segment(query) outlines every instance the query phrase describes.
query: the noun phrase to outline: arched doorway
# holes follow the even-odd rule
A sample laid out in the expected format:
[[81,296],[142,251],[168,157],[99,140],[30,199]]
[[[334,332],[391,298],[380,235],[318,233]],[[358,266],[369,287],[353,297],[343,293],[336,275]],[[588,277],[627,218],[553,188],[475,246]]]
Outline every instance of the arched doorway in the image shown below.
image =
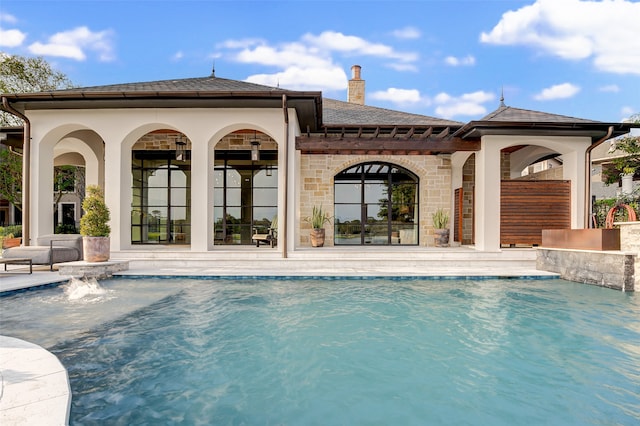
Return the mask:
[[220,140],[215,146],[214,175],[214,205],[213,209],[214,229],[214,245],[253,245],[252,236],[255,228],[268,228],[278,212],[278,159],[277,144],[271,137],[258,131],[246,129],[233,132]]
[[132,244],[190,244],[191,238],[191,173],[190,142],[182,134],[169,130],[162,130],[148,133],[134,144],[132,151],[132,175],[133,179],[132,194],[131,239]]
[[399,166],[381,162],[368,162],[355,165],[341,172],[334,177],[334,245],[414,245],[418,243],[418,199],[419,179],[415,174]]

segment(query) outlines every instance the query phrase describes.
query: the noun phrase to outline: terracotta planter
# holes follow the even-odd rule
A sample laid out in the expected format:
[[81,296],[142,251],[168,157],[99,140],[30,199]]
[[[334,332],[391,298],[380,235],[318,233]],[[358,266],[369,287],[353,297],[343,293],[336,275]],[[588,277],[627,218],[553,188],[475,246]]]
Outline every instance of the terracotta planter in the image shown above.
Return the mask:
[[20,246],[21,242],[21,237],[16,237],[12,238],[4,238],[3,243],[1,248],[8,248]]
[[323,228],[315,229],[315,228],[311,230],[310,235],[311,246],[314,247],[321,247],[324,245],[325,237],[325,229]]
[[438,247],[448,247],[449,245],[449,229],[435,229],[434,232],[434,238],[435,246]]
[[110,256],[110,241],[109,237],[95,237],[83,236],[83,257],[86,262],[101,262],[108,261]]

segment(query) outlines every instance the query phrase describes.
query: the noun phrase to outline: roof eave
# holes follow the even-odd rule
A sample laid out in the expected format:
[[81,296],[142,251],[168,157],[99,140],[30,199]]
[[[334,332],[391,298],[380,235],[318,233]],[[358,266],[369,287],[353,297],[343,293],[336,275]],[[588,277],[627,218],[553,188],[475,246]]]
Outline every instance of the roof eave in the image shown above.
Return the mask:
[[456,131],[453,135],[463,139],[470,138],[477,138],[487,135],[534,135],[557,136],[587,136],[591,137],[593,141],[597,140],[606,135],[610,126],[614,128],[611,138],[623,135],[629,132],[631,128],[640,126],[632,123],[617,123],[595,122],[591,123],[579,122],[537,122],[489,121],[471,121]]
[[287,104],[296,109],[299,121],[315,131],[322,126],[322,93],[318,91],[298,91],[276,90],[253,91],[103,91],[62,91],[10,94],[1,94],[19,111],[42,109],[118,108],[141,108],[147,106],[161,107],[163,104],[169,107],[188,107],[188,102],[199,102],[194,107],[206,106],[211,107],[224,107],[215,101],[238,100],[234,107],[251,108],[279,107],[283,96],[287,96]]

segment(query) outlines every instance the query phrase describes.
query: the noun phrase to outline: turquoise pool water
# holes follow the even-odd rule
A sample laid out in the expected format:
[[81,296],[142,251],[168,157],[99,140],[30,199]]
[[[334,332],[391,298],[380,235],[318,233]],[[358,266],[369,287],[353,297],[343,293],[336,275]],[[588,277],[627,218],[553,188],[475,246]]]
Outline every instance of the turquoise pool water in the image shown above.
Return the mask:
[[43,345],[57,355],[68,369],[73,393],[71,424],[236,424],[339,425],[386,424],[527,425],[637,425],[640,421],[640,299],[635,295],[558,280],[480,280],[476,281],[430,280],[226,280],[117,279],[101,282],[102,289],[74,298],[57,288],[0,298],[1,333]]

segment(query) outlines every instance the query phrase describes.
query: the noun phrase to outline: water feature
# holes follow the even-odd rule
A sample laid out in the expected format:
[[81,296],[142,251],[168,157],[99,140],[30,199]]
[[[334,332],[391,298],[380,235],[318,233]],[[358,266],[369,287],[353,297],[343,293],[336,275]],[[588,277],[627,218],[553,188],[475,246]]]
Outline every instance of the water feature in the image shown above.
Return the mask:
[[58,356],[68,369],[73,393],[71,424],[373,424],[577,424],[639,424],[640,410],[640,299],[635,295],[558,280],[479,280],[475,281],[431,280],[229,280],[109,279],[84,297],[69,297],[61,287],[0,298],[0,333],[42,344]]

